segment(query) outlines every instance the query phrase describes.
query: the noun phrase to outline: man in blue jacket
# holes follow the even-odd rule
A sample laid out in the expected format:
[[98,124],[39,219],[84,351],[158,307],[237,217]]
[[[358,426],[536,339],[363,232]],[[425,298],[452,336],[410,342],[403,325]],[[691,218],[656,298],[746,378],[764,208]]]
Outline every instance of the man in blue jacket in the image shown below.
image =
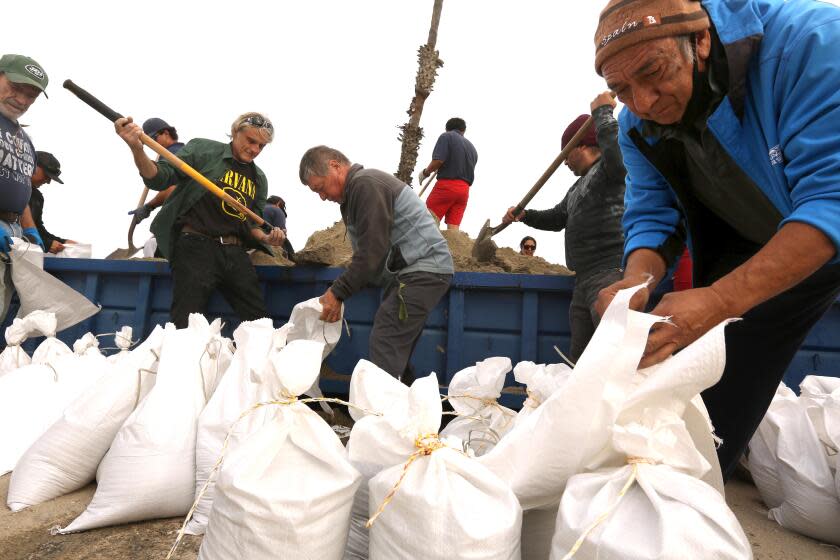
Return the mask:
[[[603,310],[618,289],[640,283],[650,276],[658,283],[679,255],[686,233],[694,262],[694,289],[666,295],[652,313],[673,318],[652,331],[641,366],[655,364],[693,341],[727,317],[744,319],[727,327],[726,368],[719,383],[703,393],[717,434],[724,440],[718,452],[725,478],[729,477],[762,418],[783,375],[808,332],[840,294],[840,127],[840,58],[835,47],[840,41],[840,9],[814,0],[611,0],[602,12],[595,38],[597,71],[626,106],[619,118],[619,138],[626,169],[624,279],[602,291],[598,307]],[[639,310],[646,305],[649,291],[644,289],[633,303]]]

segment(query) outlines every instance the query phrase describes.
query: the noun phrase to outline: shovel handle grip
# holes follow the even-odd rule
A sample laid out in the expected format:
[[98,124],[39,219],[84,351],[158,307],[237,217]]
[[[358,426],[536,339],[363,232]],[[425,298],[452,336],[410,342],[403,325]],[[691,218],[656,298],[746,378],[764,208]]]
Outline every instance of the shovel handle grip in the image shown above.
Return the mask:
[[68,79],[63,82],[63,87],[69,90],[85,103],[98,112],[106,118],[113,122],[124,116],[113,110],[87,91]]

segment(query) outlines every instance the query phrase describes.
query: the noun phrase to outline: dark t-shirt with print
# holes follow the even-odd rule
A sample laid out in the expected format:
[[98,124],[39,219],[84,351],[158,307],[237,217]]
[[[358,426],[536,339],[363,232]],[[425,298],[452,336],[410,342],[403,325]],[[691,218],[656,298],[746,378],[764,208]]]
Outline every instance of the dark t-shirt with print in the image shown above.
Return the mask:
[[19,125],[0,114],[0,211],[22,213],[27,205],[31,195],[31,177],[35,168],[35,153],[34,148],[28,136]]
[[[230,235],[234,234],[245,240],[249,237],[252,226],[245,215],[227,203],[210,193],[205,193],[194,206],[179,219],[180,224],[188,224],[197,231],[210,236]],[[229,168],[225,170],[221,177],[208,177],[227,194],[249,208],[253,209],[256,192],[256,178],[253,164],[247,164],[232,160]]]

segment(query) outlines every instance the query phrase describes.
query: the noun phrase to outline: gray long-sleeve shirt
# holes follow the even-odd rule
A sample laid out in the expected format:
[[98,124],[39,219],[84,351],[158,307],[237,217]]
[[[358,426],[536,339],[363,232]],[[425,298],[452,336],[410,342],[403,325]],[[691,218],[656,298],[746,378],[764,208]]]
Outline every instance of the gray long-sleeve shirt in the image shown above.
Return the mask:
[[551,231],[566,230],[565,245],[567,266],[575,271],[579,276],[610,268],[620,268],[623,251],[624,239],[621,221],[624,210],[625,170],[617,139],[618,125],[610,106],[606,105],[596,109],[593,114],[597,140],[602,156],[569,190],[561,202],[553,208],[545,210],[526,210],[523,222],[533,228]]

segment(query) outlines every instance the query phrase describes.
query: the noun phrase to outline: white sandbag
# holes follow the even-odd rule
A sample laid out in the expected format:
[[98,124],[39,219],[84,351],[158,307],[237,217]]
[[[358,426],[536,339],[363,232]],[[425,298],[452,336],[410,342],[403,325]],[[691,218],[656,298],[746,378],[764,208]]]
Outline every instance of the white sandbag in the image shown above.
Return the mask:
[[[271,319],[266,318],[255,321],[242,322],[233,334],[237,350],[218,387],[199,417],[196,450],[196,467],[195,498],[201,493],[221,453],[225,439],[231,427],[244,411],[261,400],[271,395],[259,395],[260,377],[265,367],[274,337],[274,327]],[[204,534],[210,512],[215,491],[215,481],[211,481],[198,503],[186,530],[187,534],[198,535]],[[244,433],[250,424],[243,421],[237,427],[238,433]]]
[[[840,390],[836,390],[825,400],[825,417],[827,430],[829,437],[834,444],[836,448],[840,449]],[[834,457],[835,481],[837,495],[840,496],[840,451]]]
[[6,503],[14,511],[50,500],[81,488],[94,480],[97,468],[122,424],[154,384],[156,365],[164,334],[163,329],[158,325],[148,339],[118,362],[111,362],[108,373],[100,377],[66,408],[63,414],[22,456],[12,474]]
[[840,392],[840,378],[810,375],[805,377],[800,385],[800,405],[806,408],[807,412],[825,452],[832,470],[834,470],[835,458],[840,450],[838,444],[829,432],[830,428],[827,424],[825,404],[833,392]]
[[0,354],[0,377],[6,372],[31,364],[31,358],[21,347],[22,343],[28,338],[29,334],[28,325],[24,319],[15,318],[10,326],[6,328],[5,332],[6,348]]
[[611,436],[610,429],[621,403],[612,398],[616,391],[607,392],[608,386],[626,384],[631,380],[641,357],[650,326],[661,319],[629,310],[629,301],[639,287],[619,292],[605,313],[589,344],[578,361],[568,381],[547,400],[512,429],[489,453],[477,459],[510,485],[524,509],[540,508],[559,503],[566,482],[572,475],[582,471],[584,463],[607,445]]
[[107,359],[112,362],[116,362],[121,360],[129,355],[131,347],[134,343],[132,338],[133,330],[131,326],[124,326],[114,334],[114,343],[119,351],[115,354],[108,356]]
[[171,324],[166,325],[154,387],[124,422],[97,471],[97,490],[86,510],[59,533],[66,533],[143,520],[184,515],[193,503],[195,480],[195,448],[197,419],[206,402],[206,391],[214,383],[206,378],[213,376],[213,360],[209,358],[210,367],[201,367],[210,349],[216,346],[217,324],[209,325],[200,315],[192,314],[189,328],[177,329]]
[[[359,360],[352,374],[349,391],[349,401],[356,406],[348,407],[349,413],[356,422],[372,413],[385,414],[398,414],[404,417],[408,412],[409,388],[401,382],[374,364],[366,360]],[[353,438],[351,433],[351,438],[347,445],[348,453],[351,459],[351,464],[361,473],[361,481],[356,491],[351,512],[351,520],[348,538],[343,560],[366,560],[369,556],[369,531],[366,525],[369,518],[369,493],[368,484],[371,478],[380,472],[383,466],[351,451]]]
[[[458,441],[448,442],[437,438],[442,411],[437,378],[432,374],[414,382],[410,390],[408,410],[402,414],[397,411],[382,417],[367,416],[358,422],[351,433],[350,451],[352,460],[364,460],[389,466],[369,481],[370,498],[369,511],[373,524],[370,530],[370,556],[372,560],[402,558],[423,558],[429,560],[456,558],[491,559],[519,559],[522,513],[518,502],[508,486],[474,459],[462,452]],[[398,485],[386,505],[385,497]]]
[[103,356],[75,356],[68,350],[68,355],[53,360],[48,364],[33,364],[8,372],[0,378],[0,465],[0,475],[11,471],[25,451],[60,417],[67,406],[110,369]]
[[152,236],[143,244],[143,258],[153,258],[158,247],[156,237]]
[[768,508],[774,508],[780,506],[783,500],[783,495],[779,480],[778,471],[779,462],[776,453],[778,438],[785,417],[776,414],[779,404],[782,400],[797,402],[796,394],[782,382],[779,386],[768,409],[757,430],[750,441],[748,461],[750,474],[761,496],[762,500]]
[[10,258],[15,261],[25,260],[43,271],[44,265],[44,251],[40,246],[25,239],[15,237],[11,237],[10,252]]
[[453,436],[462,441],[477,457],[486,454],[513,426],[516,415],[514,411],[500,405],[497,400],[501,395],[506,375],[512,368],[510,359],[505,357],[493,357],[477,363],[454,374],[448,388],[448,399],[456,413],[460,415],[452,420],[441,432],[441,437]]
[[74,342],[73,347],[73,353],[79,356],[92,355],[101,355],[99,348],[99,342],[95,335],[89,332]]
[[551,546],[557,519],[559,504],[544,508],[527,510],[523,512],[522,534],[522,542],[521,546],[522,560],[548,560],[551,553]]
[[516,381],[525,385],[527,397],[524,402],[522,407],[517,416],[515,423],[519,423],[534,411],[554,393],[567,382],[572,373],[572,369],[566,363],[546,364],[538,364],[528,361],[524,361],[517,364],[514,368],[514,376]]
[[[199,556],[201,560],[300,558],[339,560],[346,544],[352,498],[361,477],[348,461],[344,447],[328,424],[304,404],[292,402],[284,405],[273,405],[264,425],[225,456],[216,487],[216,495]],[[319,373],[324,344],[306,340],[295,340],[288,343],[279,354],[271,358],[287,400],[304,393]]]
[[805,406],[798,402],[784,400],[779,403],[776,413],[779,418],[780,429],[776,449],[778,460],[778,475],[783,497],[781,505],[770,510],[769,516],[785,528],[828,543],[840,545],[840,505],[833,471],[818,435]]
[[56,338],[57,318],[54,313],[40,310],[35,310],[28,314],[24,320],[30,322],[31,330],[39,333],[46,337],[33,352],[32,359],[32,364],[50,364],[63,357],[73,355],[72,350],[64,343]]
[[638,372],[629,386],[616,385],[613,389],[624,392],[623,404],[613,426],[610,444],[590,465],[597,472],[586,472],[569,478],[560,506],[550,559],[560,560],[575,550],[575,557],[604,560],[679,559],[740,560],[752,558],[751,547],[738,521],[719,492],[699,479],[711,466],[695,446],[682,418],[693,397],[719,380],[725,365],[724,322],[663,363]]
[[63,250],[53,255],[58,258],[92,258],[92,245],[88,243],[66,243]]
[[54,332],[61,331],[82,321],[94,315],[99,312],[100,306],[93,304],[85,297],[42,269],[14,251],[11,251],[11,277],[19,298],[20,305],[17,317],[24,317],[37,310],[47,311],[56,314],[57,326]]

